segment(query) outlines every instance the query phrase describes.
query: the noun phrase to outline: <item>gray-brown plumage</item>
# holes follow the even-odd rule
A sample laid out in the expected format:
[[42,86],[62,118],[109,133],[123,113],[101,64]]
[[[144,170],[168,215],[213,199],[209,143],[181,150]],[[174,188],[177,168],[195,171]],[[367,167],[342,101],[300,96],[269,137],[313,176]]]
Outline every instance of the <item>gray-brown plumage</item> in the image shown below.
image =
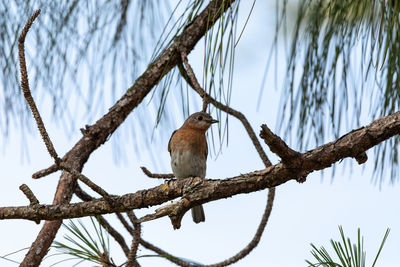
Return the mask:
[[[212,118],[209,114],[202,112],[198,112],[189,116],[184,123],[181,128],[173,132],[168,144],[168,150],[171,156],[171,164],[172,170],[176,178],[198,177],[205,178],[206,172],[206,166],[208,151],[207,143],[205,133],[212,124],[218,122]],[[201,205],[192,208],[192,216],[195,223],[197,223],[205,221],[205,217],[203,208]]]

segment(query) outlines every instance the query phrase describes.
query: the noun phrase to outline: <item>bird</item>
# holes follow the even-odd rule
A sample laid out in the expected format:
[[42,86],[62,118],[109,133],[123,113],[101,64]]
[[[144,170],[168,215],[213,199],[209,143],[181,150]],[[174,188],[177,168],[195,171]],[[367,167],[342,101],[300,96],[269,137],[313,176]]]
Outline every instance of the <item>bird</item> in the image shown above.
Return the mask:
[[[211,125],[218,122],[218,120],[213,119],[212,116],[205,112],[196,112],[189,116],[185,121],[181,127],[173,132],[168,144],[168,148],[171,158],[171,167],[174,175],[177,179],[193,177],[205,178],[206,173],[208,149],[205,132],[209,129]],[[191,210],[193,221],[196,223],[205,222],[205,215],[202,205],[193,207]]]

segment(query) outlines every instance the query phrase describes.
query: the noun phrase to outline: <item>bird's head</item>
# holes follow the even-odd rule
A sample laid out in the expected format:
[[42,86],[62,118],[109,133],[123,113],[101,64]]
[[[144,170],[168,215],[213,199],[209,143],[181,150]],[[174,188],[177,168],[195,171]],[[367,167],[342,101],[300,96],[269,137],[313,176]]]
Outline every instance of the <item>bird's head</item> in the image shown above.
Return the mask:
[[183,126],[183,127],[187,127],[192,128],[198,130],[206,131],[211,125],[212,124],[218,122],[218,120],[214,120],[210,114],[203,112],[196,112],[188,117],[185,122]]

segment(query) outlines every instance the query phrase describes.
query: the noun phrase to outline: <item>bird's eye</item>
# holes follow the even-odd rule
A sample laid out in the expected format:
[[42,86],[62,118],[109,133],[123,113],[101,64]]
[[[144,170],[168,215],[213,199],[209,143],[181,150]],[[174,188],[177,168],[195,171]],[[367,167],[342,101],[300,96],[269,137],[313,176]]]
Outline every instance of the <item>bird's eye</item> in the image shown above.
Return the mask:
[[200,121],[204,119],[203,118],[202,116],[198,116],[198,118],[196,118]]

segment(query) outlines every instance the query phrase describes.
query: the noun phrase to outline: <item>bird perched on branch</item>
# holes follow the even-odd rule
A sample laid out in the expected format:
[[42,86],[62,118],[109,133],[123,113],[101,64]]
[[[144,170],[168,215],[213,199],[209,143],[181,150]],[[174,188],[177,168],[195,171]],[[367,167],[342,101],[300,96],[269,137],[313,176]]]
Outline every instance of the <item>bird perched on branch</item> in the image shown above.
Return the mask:
[[[170,152],[171,160],[171,166],[174,174],[177,179],[191,177],[196,177],[205,178],[206,172],[206,165],[208,150],[205,133],[210,126],[218,121],[213,119],[210,115],[204,112],[198,112],[189,116],[184,123],[181,128],[173,132],[168,144],[168,151]],[[203,207],[200,205],[192,208],[192,213],[193,221],[197,223],[205,221],[205,217]]]

